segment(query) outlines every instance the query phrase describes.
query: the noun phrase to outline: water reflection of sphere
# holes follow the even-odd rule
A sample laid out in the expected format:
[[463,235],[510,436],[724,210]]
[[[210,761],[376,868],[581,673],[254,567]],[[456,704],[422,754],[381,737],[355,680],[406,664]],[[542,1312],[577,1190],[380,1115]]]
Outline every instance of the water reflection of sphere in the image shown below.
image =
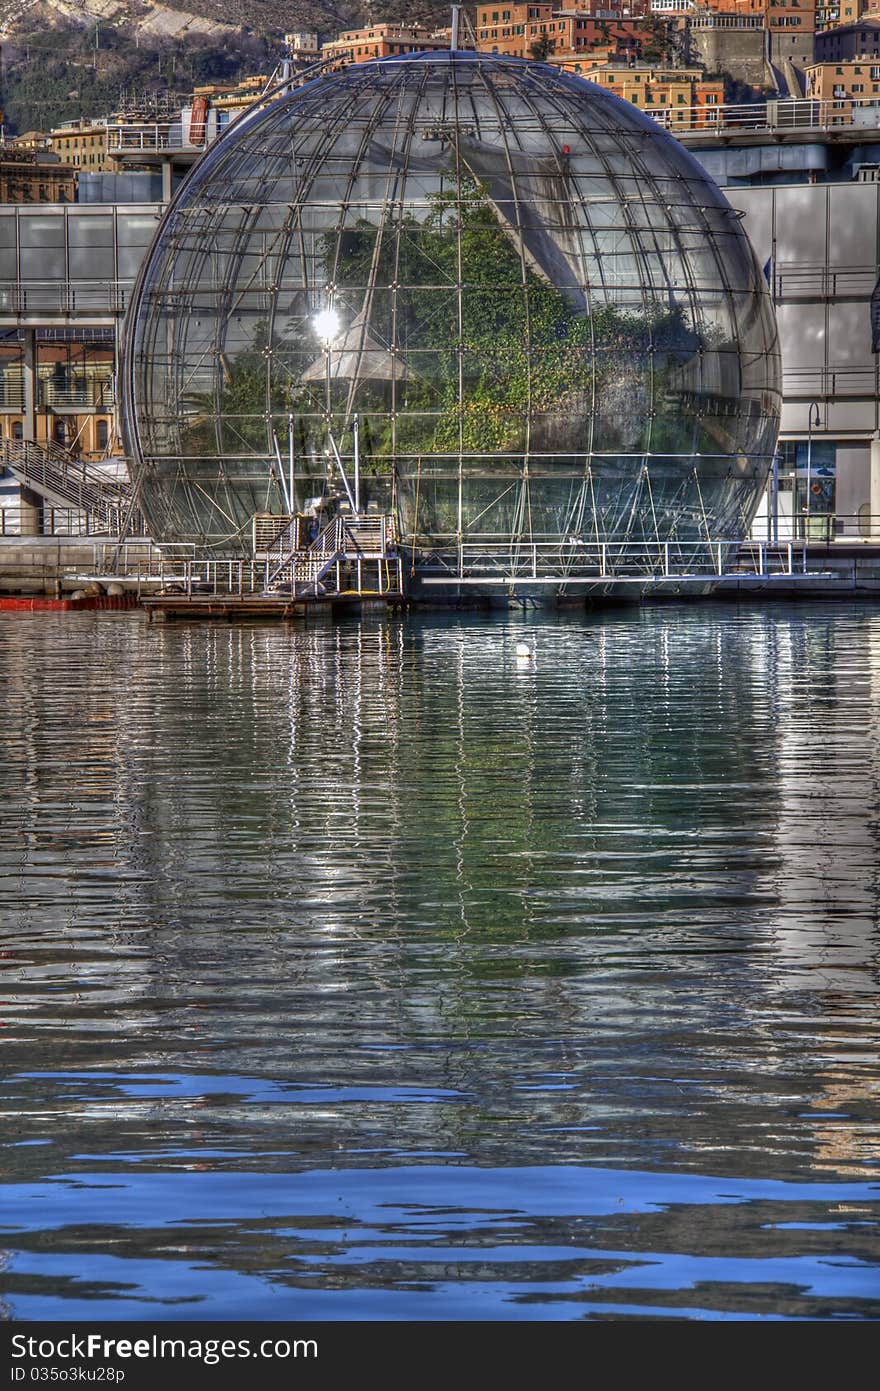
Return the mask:
[[437,549],[468,536],[730,538],[746,530],[766,479],[779,423],[779,369],[774,318],[767,288],[737,215],[685,149],[638,110],[592,84],[544,65],[466,53],[435,53],[368,63],[317,80],[240,119],[204,157],[173,204],[145,265],[131,321],[125,400],[126,429],[149,525],[157,538],[245,547],[254,512],[281,509],[291,443],[298,501],[314,494],[335,453],[351,457],[354,415],[358,415],[364,498],[399,508],[402,533]]

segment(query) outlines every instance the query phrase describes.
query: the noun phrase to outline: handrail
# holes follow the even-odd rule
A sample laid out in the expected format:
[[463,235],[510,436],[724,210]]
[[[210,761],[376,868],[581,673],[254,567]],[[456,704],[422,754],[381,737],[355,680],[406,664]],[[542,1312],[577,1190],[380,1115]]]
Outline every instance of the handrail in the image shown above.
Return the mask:
[[61,498],[61,504],[96,514],[112,529],[113,515],[126,506],[131,496],[128,483],[120,479],[112,479],[51,441],[36,442],[4,439],[0,443],[0,465],[8,469],[19,482],[48,498],[49,502]]
[[47,281],[37,280],[29,281],[21,280],[7,281],[0,285],[0,315],[104,313],[118,315],[125,312],[134,281],[83,281],[62,279]]
[[417,563],[424,577],[432,574],[465,584],[521,582],[531,580],[540,583],[579,583],[608,579],[702,579],[742,573],[759,575],[792,574],[806,570],[806,552],[799,554],[790,542],[743,541],[739,539],[709,538],[702,540],[593,540],[571,537],[539,540],[476,540],[459,542],[455,556],[438,553]]

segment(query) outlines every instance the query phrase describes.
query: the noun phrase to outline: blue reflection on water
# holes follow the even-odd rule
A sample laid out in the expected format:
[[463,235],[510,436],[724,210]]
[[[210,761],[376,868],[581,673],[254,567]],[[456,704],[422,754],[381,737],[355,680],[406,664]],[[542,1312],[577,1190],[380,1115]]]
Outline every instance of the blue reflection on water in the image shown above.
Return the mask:
[[[131,1226],[212,1220],[220,1212],[233,1212],[240,1218],[297,1213],[312,1215],[332,1214],[340,1203],[360,1221],[419,1221],[441,1207],[474,1212],[527,1213],[531,1218],[616,1213],[622,1207],[631,1212],[646,1212],[677,1204],[708,1206],[759,1201],[829,1203],[880,1202],[880,1183],[794,1183],[776,1180],[716,1178],[696,1173],[657,1174],[625,1169],[595,1169],[570,1166],[487,1169],[425,1165],[409,1167],[322,1170],[271,1176],[244,1173],[174,1174],[139,1174],[135,1182],[127,1172],[59,1175],[27,1188],[27,1197],[38,1204],[33,1217],[42,1231],[74,1221],[82,1223],[122,1221]],[[21,1213],[22,1189],[0,1185],[0,1198]],[[192,1161],[202,1162],[197,1150]]]
[[[708,1317],[776,1317],[771,1308],[737,1309],[737,1294],[753,1287],[816,1310],[827,1301],[831,1315],[880,1313],[880,1265],[874,1260],[839,1257],[821,1246],[808,1255],[746,1256],[631,1249],[572,1241],[542,1242],[543,1222],[560,1218],[600,1234],[595,1218],[610,1218],[631,1235],[636,1214],[677,1213],[691,1230],[718,1204],[759,1211],[789,1205],[827,1212],[832,1204],[860,1205],[869,1212],[880,1204],[880,1183],[797,1183],[563,1166],[494,1170],[427,1164],[391,1168],[317,1171],[273,1176],[240,1173],[62,1174],[45,1183],[0,1188],[0,1200],[18,1219],[8,1228],[10,1242],[29,1229],[45,1234],[94,1229],[105,1248],[120,1242],[133,1248],[125,1257],[92,1252],[82,1272],[73,1272],[67,1253],[14,1249],[5,1278],[30,1286],[14,1296],[17,1317],[49,1319],[91,1317],[122,1319],[151,1311],[162,1318],[268,1318],[571,1319],[598,1316]],[[836,1231],[842,1222],[775,1223],[806,1232]],[[229,1270],[226,1261],[243,1254],[263,1267],[249,1272]],[[137,1229],[149,1234],[150,1256],[137,1253]],[[617,1292],[633,1292],[636,1302],[621,1301]],[[40,1294],[40,1281],[61,1286]],[[164,1247],[174,1258],[155,1259]]]
[[155,1099],[172,1097],[193,1098],[218,1094],[231,1095],[260,1104],[291,1103],[310,1105],[322,1102],[345,1103],[394,1102],[409,1103],[453,1100],[465,1094],[454,1089],[420,1088],[416,1086],[372,1087],[339,1086],[335,1087],[310,1086],[298,1083],[275,1083],[268,1079],[194,1074],[153,1074],[123,1075],[100,1071],[82,1073],[24,1072],[14,1075],[11,1079],[58,1081],[78,1090],[72,1094],[97,1099],[95,1083],[110,1084],[120,1095],[144,1099]]

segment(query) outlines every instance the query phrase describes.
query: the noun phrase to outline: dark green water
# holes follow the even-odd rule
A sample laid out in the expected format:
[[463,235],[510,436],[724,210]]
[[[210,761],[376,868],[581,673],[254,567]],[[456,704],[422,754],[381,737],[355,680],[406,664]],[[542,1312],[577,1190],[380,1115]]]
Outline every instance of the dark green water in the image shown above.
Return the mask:
[[[560,618],[415,620],[314,627],[148,627],[138,615],[0,615],[2,1119],[0,1300],[14,1319],[262,1319],[876,1318],[880,1317],[878,1042],[880,1029],[880,611],[854,606],[739,608],[707,605]],[[535,662],[517,663],[517,640],[534,644]]]

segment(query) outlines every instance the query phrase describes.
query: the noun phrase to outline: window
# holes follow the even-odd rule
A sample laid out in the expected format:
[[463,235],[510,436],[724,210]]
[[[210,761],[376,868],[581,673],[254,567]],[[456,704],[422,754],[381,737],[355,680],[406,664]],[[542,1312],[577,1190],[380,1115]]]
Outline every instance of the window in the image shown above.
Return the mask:
[[99,419],[97,422],[97,444],[99,449],[104,450],[107,448],[109,437],[109,427],[106,419]]

